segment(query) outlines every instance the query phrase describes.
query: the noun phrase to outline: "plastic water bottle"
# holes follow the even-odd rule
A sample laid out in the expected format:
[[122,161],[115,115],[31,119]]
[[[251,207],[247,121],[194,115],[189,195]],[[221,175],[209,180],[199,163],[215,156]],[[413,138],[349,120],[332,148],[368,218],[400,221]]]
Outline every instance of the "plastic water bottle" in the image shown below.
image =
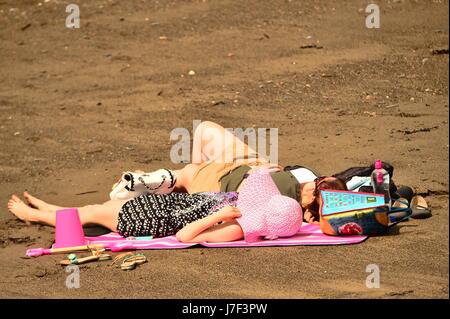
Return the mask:
[[384,169],[383,169],[381,160],[376,160],[375,164],[375,168],[371,175],[371,182],[373,189],[374,193],[379,194],[384,194],[385,204],[391,207],[391,198],[389,190],[390,178],[389,173]]

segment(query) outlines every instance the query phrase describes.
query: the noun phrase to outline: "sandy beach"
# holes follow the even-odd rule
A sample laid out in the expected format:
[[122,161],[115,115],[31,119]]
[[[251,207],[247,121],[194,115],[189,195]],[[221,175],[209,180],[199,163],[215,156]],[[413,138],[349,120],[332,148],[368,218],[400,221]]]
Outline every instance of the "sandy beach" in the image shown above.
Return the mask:
[[[256,1],[206,0],[174,1],[80,1],[80,29],[65,28],[67,1],[5,1],[0,5],[0,298],[448,298],[449,251],[448,186],[449,169],[448,36],[448,1],[380,1],[381,28],[368,29],[365,24],[367,1]],[[6,204],[12,194],[22,195],[24,189],[48,202],[68,206],[78,206],[106,201],[112,185],[124,170],[153,170],[163,167],[177,169],[183,165],[170,162],[170,132],[175,128],[186,128],[192,132],[193,120],[210,120],[229,128],[278,128],[280,165],[309,165],[324,174],[332,174],[353,166],[368,166],[379,158],[394,165],[394,183],[412,187],[427,200],[433,214],[430,219],[406,221],[391,229],[389,235],[370,238],[361,244],[345,246],[311,246],[252,248],[195,248],[176,250],[145,250],[149,262],[128,273],[101,261],[80,266],[80,289],[68,289],[65,284],[67,274],[59,262],[65,256],[59,255],[25,259],[25,250],[32,247],[48,247],[54,239],[54,228],[22,223],[8,211]],[[381,288],[366,288],[368,264],[380,266]]]

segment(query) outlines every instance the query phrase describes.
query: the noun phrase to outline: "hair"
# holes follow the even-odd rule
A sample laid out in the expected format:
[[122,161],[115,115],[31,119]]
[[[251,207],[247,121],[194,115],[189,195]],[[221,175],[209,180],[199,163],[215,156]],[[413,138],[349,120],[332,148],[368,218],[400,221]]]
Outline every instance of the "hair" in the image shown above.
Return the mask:
[[320,191],[325,189],[330,190],[348,190],[345,181],[340,178],[331,176],[323,176],[315,179],[315,187],[313,195],[314,197],[314,201],[306,207],[315,217],[319,217],[320,201]]

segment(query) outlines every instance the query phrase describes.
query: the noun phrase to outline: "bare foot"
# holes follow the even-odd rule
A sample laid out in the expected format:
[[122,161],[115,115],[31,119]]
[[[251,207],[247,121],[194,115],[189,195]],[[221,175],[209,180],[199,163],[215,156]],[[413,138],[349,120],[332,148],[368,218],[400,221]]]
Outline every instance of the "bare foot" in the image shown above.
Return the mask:
[[28,224],[30,224],[30,222],[36,222],[38,221],[36,217],[36,212],[39,213],[39,210],[32,208],[24,203],[18,196],[14,195],[12,195],[10,200],[8,201],[8,205],[7,205],[10,212],[12,213],[17,217]]
[[55,205],[53,205],[49,204],[31,195],[27,192],[24,192],[23,194],[26,200],[29,204],[29,205],[42,211],[47,211],[49,212],[58,210],[63,208]]

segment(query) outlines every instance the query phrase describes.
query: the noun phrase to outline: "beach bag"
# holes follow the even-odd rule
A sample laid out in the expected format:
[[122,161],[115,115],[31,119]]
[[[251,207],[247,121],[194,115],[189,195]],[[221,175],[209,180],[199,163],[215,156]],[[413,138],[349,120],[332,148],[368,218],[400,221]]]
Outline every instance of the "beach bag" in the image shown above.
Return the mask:
[[400,209],[395,208],[391,209],[384,203],[384,194],[377,194],[358,192],[327,190],[321,190],[320,197],[320,207],[319,211],[320,219],[320,228],[324,234],[336,236],[361,235],[376,236],[386,234],[390,227],[408,218],[411,212],[404,208],[405,217],[393,223],[390,222],[389,214],[394,213],[399,213]]
[[[365,177],[369,177],[369,187],[365,184],[359,188],[359,191],[373,193],[372,187],[370,184],[370,178],[371,174],[375,168],[373,162],[371,165],[362,167],[352,167],[345,170],[341,172],[334,174],[331,176],[339,178],[346,182],[347,186],[351,186],[351,181],[354,177],[358,177],[362,178]],[[389,187],[389,191],[392,197],[396,199],[397,187],[393,180],[394,168],[390,163],[383,162],[381,167],[388,172],[390,178]]]
[[151,173],[137,172],[124,172],[118,182],[113,185],[110,194],[110,200],[128,200],[139,196],[143,194],[167,194],[172,192],[176,182],[176,176],[173,171],[166,169],[160,169]]

